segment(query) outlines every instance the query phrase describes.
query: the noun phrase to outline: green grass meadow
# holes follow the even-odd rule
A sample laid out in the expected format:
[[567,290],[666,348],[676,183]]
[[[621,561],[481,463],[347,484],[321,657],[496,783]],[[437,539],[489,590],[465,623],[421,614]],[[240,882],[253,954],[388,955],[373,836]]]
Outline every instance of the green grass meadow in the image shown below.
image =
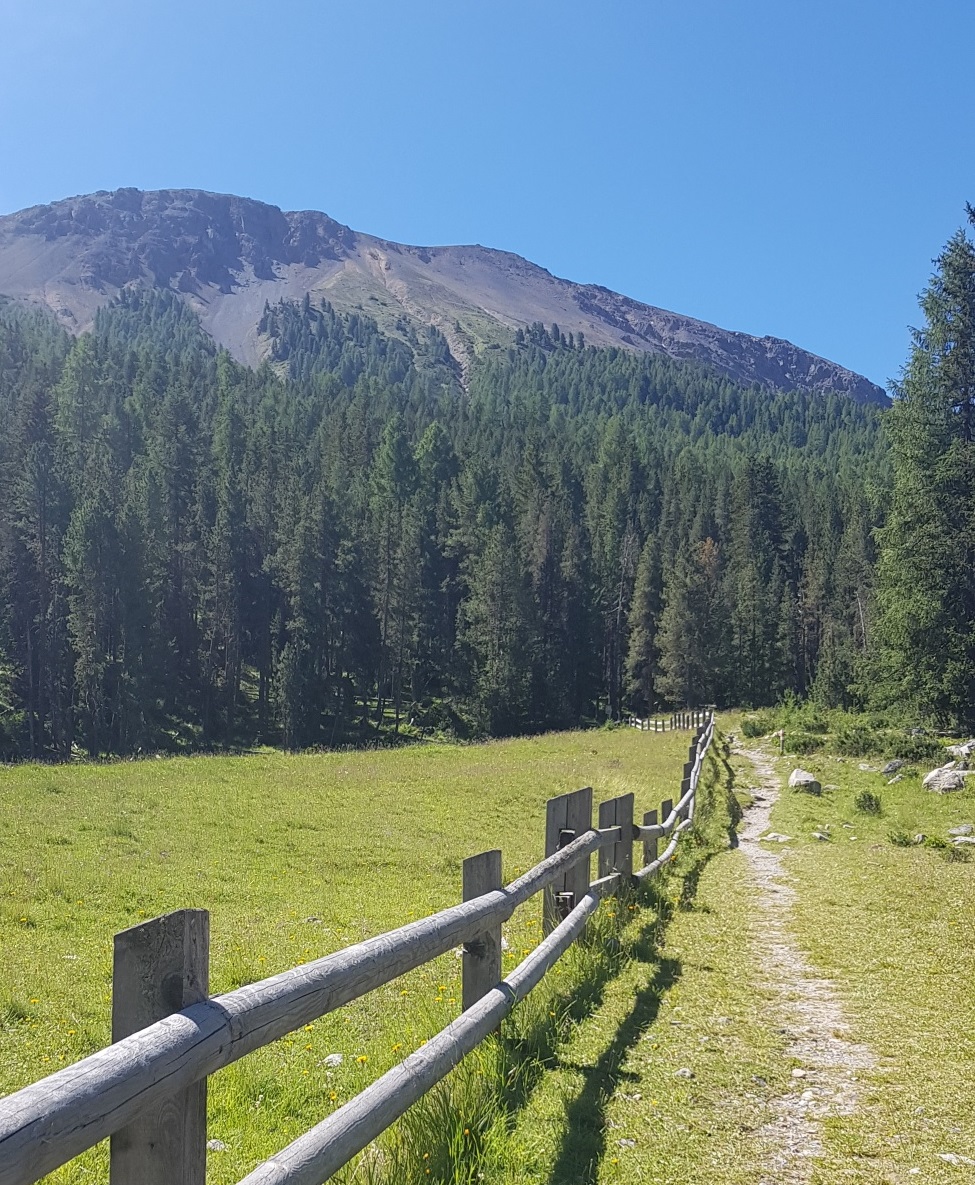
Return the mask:
[[[429,745],[391,751],[166,759],[94,765],[6,767],[0,771],[3,822],[0,844],[0,1093],[6,1094],[109,1043],[113,933],[174,908],[201,907],[211,912],[211,992],[217,994],[323,955],[458,901],[463,857],[500,846],[506,881],[542,858],[545,800],[583,785],[593,785],[596,801],[633,790],[639,812],[675,795],[690,733],[649,734],[623,729],[559,734],[473,746]],[[451,954],[244,1060],[210,1079],[209,1135],[227,1146],[209,1155],[209,1182],[233,1182],[396,1062],[460,1011],[460,960]],[[539,1040],[547,1048],[574,1023],[571,983],[607,976],[611,964],[591,946],[555,971],[549,1008],[531,1002],[520,1021],[522,1045]],[[539,939],[539,898],[507,924],[505,966],[513,966]],[[107,1151],[103,1144],[46,1179],[60,1183],[106,1180]],[[356,1169],[355,1180],[382,1175],[375,1155]],[[342,1065],[325,1063],[338,1052]]]

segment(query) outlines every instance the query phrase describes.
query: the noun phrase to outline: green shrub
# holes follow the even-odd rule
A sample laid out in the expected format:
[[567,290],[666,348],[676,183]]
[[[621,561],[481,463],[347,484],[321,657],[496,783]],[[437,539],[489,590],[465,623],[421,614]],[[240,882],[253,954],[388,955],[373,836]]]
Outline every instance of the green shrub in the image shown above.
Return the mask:
[[785,747],[788,752],[800,755],[808,754],[820,750],[824,744],[824,737],[807,733],[799,732],[795,733],[786,733]]
[[912,846],[912,839],[905,831],[897,830],[888,833],[888,840],[892,845],[900,847],[907,847]]
[[776,728],[776,716],[769,710],[764,710],[742,717],[741,729],[743,736],[751,738],[765,736]]
[[854,799],[854,806],[856,810],[864,814],[875,815],[881,814],[881,801],[879,796],[870,791],[865,790],[858,793]]
[[921,760],[937,757],[942,753],[942,748],[936,738],[923,736],[900,735],[889,740],[885,752],[892,757],[908,760]]
[[848,724],[843,726],[836,736],[832,747],[836,753],[847,756],[864,756],[880,754],[884,752],[884,743],[882,738],[868,728],[858,724]]

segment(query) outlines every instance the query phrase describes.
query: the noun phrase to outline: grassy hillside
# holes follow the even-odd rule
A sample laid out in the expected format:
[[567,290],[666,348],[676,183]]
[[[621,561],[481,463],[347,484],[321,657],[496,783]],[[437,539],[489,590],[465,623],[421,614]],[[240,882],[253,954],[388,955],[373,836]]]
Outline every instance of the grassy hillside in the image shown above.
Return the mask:
[[[632,790],[642,811],[673,795],[690,734],[649,735],[622,730],[563,734],[467,747],[431,746],[398,751],[178,759],[60,767],[24,766],[4,769],[0,785],[4,825],[0,840],[0,943],[0,1092],[9,1092],[108,1043],[113,933],[169,909],[192,906],[211,910],[211,989],[215,994],[316,957],[459,900],[461,859],[489,847],[502,847],[506,880],[541,858],[545,799],[581,785],[594,785],[597,800]],[[460,961],[450,955],[225,1071],[211,1080],[210,1134],[228,1147],[211,1155],[210,1181],[236,1181],[258,1158],[291,1139],[330,1106],[344,1100],[459,1012]],[[538,939],[539,902],[518,914],[507,929],[509,965]],[[104,1171],[104,1149],[97,1149],[50,1178],[61,1183],[90,1180]],[[334,1052],[344,1055],[340,1067],[323,1064]]]

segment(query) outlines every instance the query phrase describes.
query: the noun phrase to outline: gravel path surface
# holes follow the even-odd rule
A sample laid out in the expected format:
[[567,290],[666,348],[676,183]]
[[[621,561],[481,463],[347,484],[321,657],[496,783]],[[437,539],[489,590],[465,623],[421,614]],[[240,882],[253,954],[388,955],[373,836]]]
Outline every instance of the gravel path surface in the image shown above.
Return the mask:
[[822,1119],[855,1111],[858,1098],[857,1074],[876,1065],[870,1049],[847,1038],[849,1028],[831,982],[816,976],[797,946],[790,928],[791,907],[796,895],[782,857],[783,844],[759,840],[769,832],[770,811],[780,791],[780,781],[767,755],[757,750],[737,749],[753,766],[759,790],[740,831],[740,844],[758,891],[758,911],[754,919],[753,936],[756,953],[768,987],[777,995],[781,1026],[790,1041],[785,1055],[800,1062],[793,1072],[794,1091],[771,1102],[775,1117],[758,1132],[765,1149],[763,1185],[803,1185],[810,1180],[814,1159],[822,1153],[820,1134]]

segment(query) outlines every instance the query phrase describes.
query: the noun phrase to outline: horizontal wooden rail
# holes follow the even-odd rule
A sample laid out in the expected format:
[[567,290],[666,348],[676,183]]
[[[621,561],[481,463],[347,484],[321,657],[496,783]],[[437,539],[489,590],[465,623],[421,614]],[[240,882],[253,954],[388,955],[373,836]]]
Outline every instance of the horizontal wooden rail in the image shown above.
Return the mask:
[[470,940],[490,922],[500,922],[580,860],[621,839],[620,827],[585,833],[505,887],[306,964],[182,1010],[0,1101],[0,1185],[28,1185],[132,1122],[141,1112],[253,1051],[280,1038]]
[[516,1003],[525,997],[582,931],[601,900],[620,878],[615,874],[593,885],[587,895],[518,967],[450,1025],[358,1095],[245,1177],[239,1185],[320,1185],[371,1142],[444,1077],[468,1053],[497,1028]]
[[[500,925],[535,894],[547,889],[558,912],[545,939],[509,976],[488,989],[447,1028],[362,1093],[246,1178],[247,1185],[275,1182],[319,1184],[366,1145],[463,1058],[539,980],[581,932],[602,896],[628,882],[644,880],[674,857],[680,834],[692,825],[698,779],[714,729],[713,714],[695,734],[676,806],[665,801],[662,822],[640,826],[632,822],[632,794],[601,805],[601,821],[623,824],[591,828],[591,790],[579,791],[551,802],[545,843],[551,854],[504,888],[494,889],[432,915],[259,982],[195,1003],[0,1101],[0,1185],[30,1185],[101,1140],[125,1129],[221,1068],[459,946],[471,943],[474,948],[490,930],[500,943]],[[649,862],[633,876],[630,871],[633,840],[643,839]],[[602,850],[600,872],[615,869],[589,884],[589,859]],[[657,838],[672,836],[666,850],[657,856]],[[558,810],[566,811],[567,825],[557,822]],[[139,1155],[153,1155],[151,1139]],[[206,1155],[201,1142],[197,1167]]]

